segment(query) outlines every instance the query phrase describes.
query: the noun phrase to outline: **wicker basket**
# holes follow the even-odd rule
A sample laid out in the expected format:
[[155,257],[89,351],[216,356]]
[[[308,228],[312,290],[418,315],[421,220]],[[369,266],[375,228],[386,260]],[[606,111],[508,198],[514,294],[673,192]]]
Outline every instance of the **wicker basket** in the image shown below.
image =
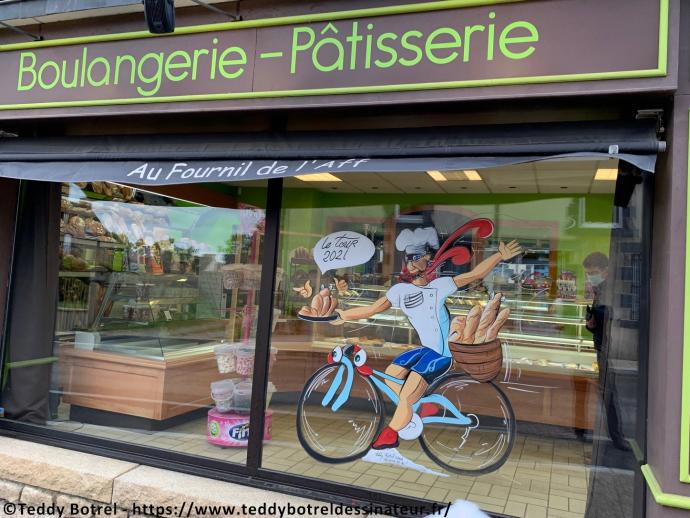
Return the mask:
[[449,346],[454,360],[468,375],[477,381],[482,382],[487,382],[492,380],[497,377],[501,369],[503,361],[503,356],[501,343],[499,339],[488,342],[476,344],[465,344],[453,342],[449,342]]

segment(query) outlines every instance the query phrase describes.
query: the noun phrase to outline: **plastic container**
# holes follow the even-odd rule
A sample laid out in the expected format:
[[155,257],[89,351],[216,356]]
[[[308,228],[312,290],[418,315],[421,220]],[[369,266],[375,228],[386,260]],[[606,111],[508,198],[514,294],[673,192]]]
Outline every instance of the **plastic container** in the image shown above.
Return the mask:
[[241,376],[251,376],[253,373],[253,368],[255,355],[254,346],[252,345],[242,345],[237,348],[236,357],[236,372]]
[[250,412],[252,388],[252,383],[249,379],[235,384],[234,401],[232,407],[234,412],[241,413],[246,413]]
[[216,357],[219,373],[231,373],[236,371],[236,356],[237,344],[221,344],[214,347],[214,352]]
[[231,412],[233,408],[233,402],[236,391],[236,386],[232,380],[221,380],[211,383],[211,395],[215,402],[216,408],[219,412]]

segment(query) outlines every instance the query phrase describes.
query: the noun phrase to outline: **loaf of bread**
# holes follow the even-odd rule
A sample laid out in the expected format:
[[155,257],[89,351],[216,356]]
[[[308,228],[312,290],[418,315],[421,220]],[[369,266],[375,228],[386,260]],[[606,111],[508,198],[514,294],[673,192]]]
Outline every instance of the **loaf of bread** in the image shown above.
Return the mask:
[[101,236],[106,234],[106,230],[101,222],[92,218],[88,218],[90,219],[85,220],[85,230],[90,234],[96,236]]
[[126,201],[131,201],[134,197],[135,191],[133,188],[126,186],[121,186],[120,189],[122,196]]
[[69,225],[79,229],[83,232],[84,232],[86,223],[84,219],[79,216],[73,216],[69,219],[68,223]]

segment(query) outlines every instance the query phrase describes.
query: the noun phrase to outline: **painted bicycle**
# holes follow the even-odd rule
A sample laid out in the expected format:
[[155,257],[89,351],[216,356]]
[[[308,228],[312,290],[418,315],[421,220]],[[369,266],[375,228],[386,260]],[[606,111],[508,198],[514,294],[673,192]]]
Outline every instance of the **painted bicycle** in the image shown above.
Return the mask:
[[[515,415],[509,400],[499,386],[492,381],[480,382],[466,374],[451,370],[431,384],[424,395],[413,407],[414,413],[412,422],[399,433],[402,440],[418,439],[422,449],[431,460],[448,471],[466,475],[478,475],[495,471],[506,462],[514,445],[516,434]],[[373,441],[383,429],[385,413],[383,394],[394,404],[398,405],[398,395],[393,388],[403,385],[404,381],[367,366],[367,352],[356,345],[337,346],[328,356],[328,363],[317,370],[306,383],[299,399],[297,413],[297,432],[300,443],[312,458],[329,463],[342,463],[356,460],[366,455]],[[419,410],[434,408],[433,413]]]

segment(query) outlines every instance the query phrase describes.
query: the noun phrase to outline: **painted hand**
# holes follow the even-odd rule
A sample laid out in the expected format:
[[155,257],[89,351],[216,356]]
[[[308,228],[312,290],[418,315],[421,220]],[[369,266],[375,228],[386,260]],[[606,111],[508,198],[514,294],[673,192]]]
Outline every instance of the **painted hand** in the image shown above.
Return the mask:
[[335,282],[335,286],[340,296],[341,295],[346,295],[348,291],[348,286],[349,288],[347,281],[343,279],[338,279],[338,277],[334,278]]
[[475,305],[466,316],[456,316],[451,323],[450,328],[449,341],[458,343],[471,344],[490,342],[496,339],[500,330],[507,320],[511,311],[507,308],[500,310],[500,306],[502,298],[502,293],[497,293],[483,308],[479,305]]
[[308,298],[312,296],[313,291],[309,280],[307,280],[304,285],[303,287],[292,287],[293,291],[298,292],[300,296],[304,298]]
[[501,242],[499,246],[499,253],[504,261],[510,260],[523,252],[522,248],[516,240],[514,240],[507,244]]

